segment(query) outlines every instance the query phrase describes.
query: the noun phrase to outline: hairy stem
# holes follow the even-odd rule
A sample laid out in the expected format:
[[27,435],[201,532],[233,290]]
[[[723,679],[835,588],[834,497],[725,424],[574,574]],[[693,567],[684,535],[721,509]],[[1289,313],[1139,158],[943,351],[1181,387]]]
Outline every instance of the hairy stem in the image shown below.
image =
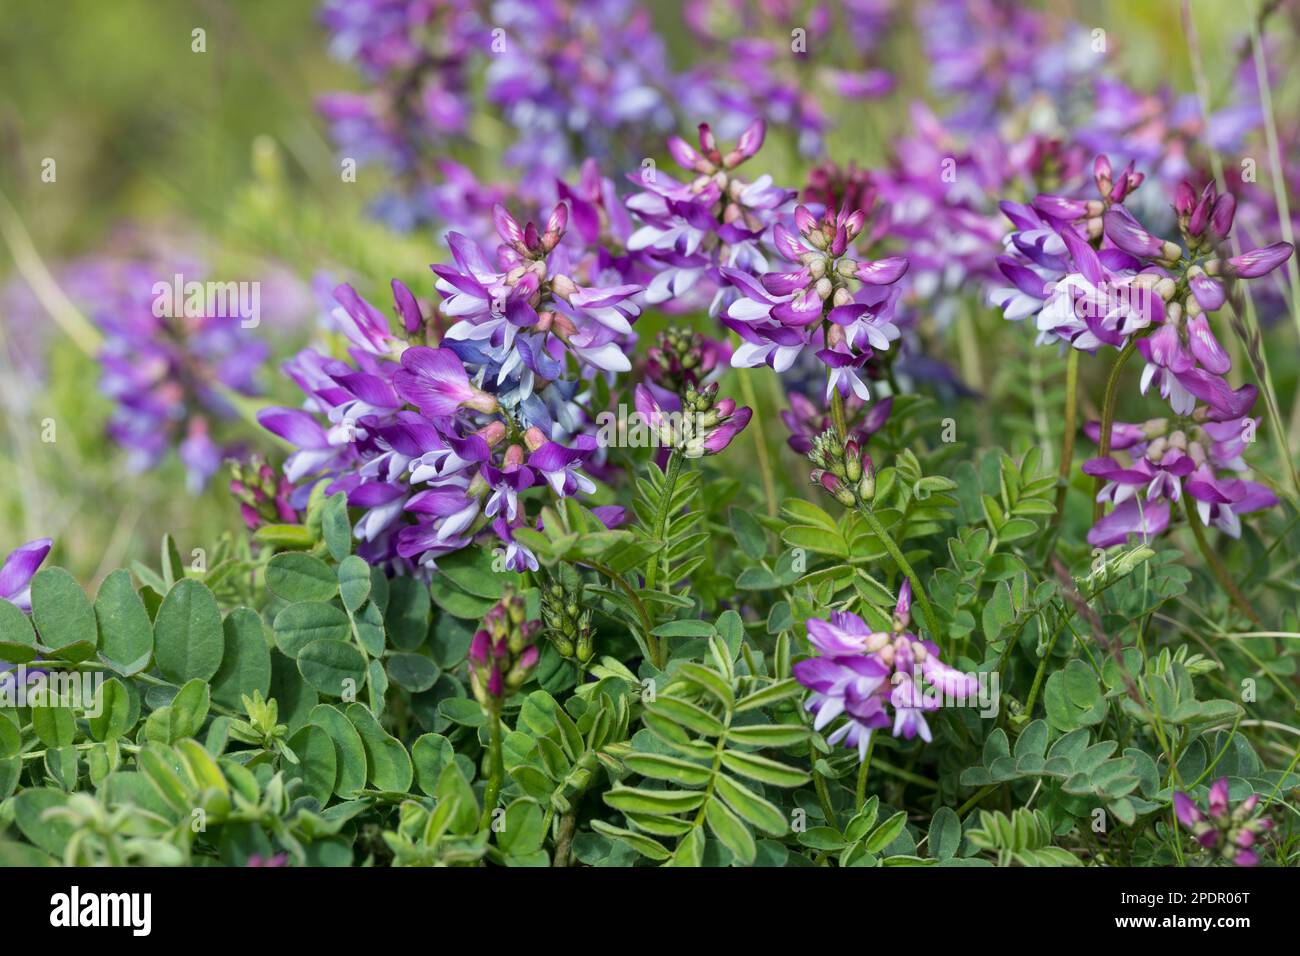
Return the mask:
[[489,761],[489,776],[484,793],[484,801],[482,815],[480,821],[480,830],[490,826],[504,777],[500,708],[499,703],[494,703],[489,716],[490,726]]
[[569,855],[576,824],[576,807],[573,807],[561,817],[558,826],[552,867],[567,867],[569,863]]

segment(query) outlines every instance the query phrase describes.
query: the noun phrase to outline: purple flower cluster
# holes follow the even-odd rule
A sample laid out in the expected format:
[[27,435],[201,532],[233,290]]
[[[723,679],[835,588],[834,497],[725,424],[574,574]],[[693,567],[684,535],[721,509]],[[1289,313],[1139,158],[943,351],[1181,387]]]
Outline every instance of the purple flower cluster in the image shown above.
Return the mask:
[[814,715],[814,729],[821,731],[838,718],[844,719],[827,737],[829,744],[841,743],[858,751],[860,761],[865,758],[873,731],[891,726],[893,736],[930,741],[933,736],[925,715],[938,709],[943,698],[969,700],[979,691],[976,679],[941,662],[938,647],[932,641],[921,641],[910,630],[911,587],[904,579],[893,617],[891,632],[873,632],[861,618],[848,611],[833,612],[829,620],[811,619],[807,622],[808,639],[820,655],[794,664],[794,677],[811,691],[804,707]]
[[[1089,542],[1104,547],[1123,542],[1131,533],[1153,538],[1168,528],[1171,504],[1179,501],[1184,490],[1195,500],[1201,518],[1234,536],[1240,535],[1239,515],[1273,506],[1278,500],[1265,486],[1235,476],[1247,469],[1241,453],[1260,422],[1247,415],[1258,393],[1252,384],[1233,389],[1224,378],[1232,363],[1213,331],[1209,318],[1227,302],[1226,282],[1259,277],[1280,266],[1294,251],[1285,241],[1227,258],[1223,251],[1233,225],[1237,202],[1231,194],[1219,194],[1212,181],[1198,192],[1185,180],[1176,191],[1174,205],[1180,242],[1153,236],[1123,204],[1144,180],[1132,163],[1117,173],[1103,154],[1094,161],[1095,200],[1040,193],[1029,206],[1006,202],[1002,207],[1016,228],[1007,238],[1007,253],[997,263],[1011,285],[993,292],[992,299],[1013,321],[1035,316],[1041,342],[1059,342],[1090,353],[1105,347],[1136,349],[1145,362],[1140,391],[1156,386],[1174,415],[1139,425],[1118,425],[1109,437],[1111,450],[1128,452],[1132,462],[1127,465],[1108,455],[1085,462],[1084,471],[1105,481],[1098,499],[1117,506],[1090,531]],[[1099,427],[1090,432],[1101,442]]]
[[199,277],[209,275],[198,261],[148,254],[125,259],[97,258],[73,265],[65,285],[74,301],[81,303],[104,337],[98,355],[101,370],[100,391],[114,403],[107,430],[111,439],[127,452],[129,469],[138,472],[158,466],[173,447],[185,467],[191,494],[205,487],[226,457],[238,453],[238,447],[223,443],[216,433],[220,422],[235,417],[231,397],[259,395],[258,375],[269,350],[254,328],[256,323],[240,313],[232,295],[219,300],[205,290],[234,287],[236,283],[205,283]]
[[490,609],[471,640],[468,654],[472,692],[482,707],[490,711],[500,706],[501,701],[520,688],[537,663],[541,654],[535,642],[541,628],[541,621],[527,619],[525,599],[515,594],[507,594]]
[[709,303],[710,315],[717,315],[734,292],[727,284],[731,273],[758,275],[766,272],[771,230],[794,196],[792,192],[775,185],[767,173],[750,182],[738,175],[737,168],[756,155],[763,145],[767,129],[762,121],[754,121],[742,132],[734,147],[724,152],[707,122],[699,125],[699,150],[675,135],[667,141],[672,158],[690,174],[690,181],[679,181],[650,165],[628,177],[643,189],[626,200],[627,207],[634,213],[637,227],[627,240],[627,250],[640,254],[641,261],[653,274],[645,289],[647,304],[666,304],[679,311]]
[[805,348],[811,348],[827,369],[826,398],[835,390],[869,400],[870,392],[860,373],[872,354],[887,351],[900,334],[892,319],[898,295],[896,284],[908,269],[908,259],[895,256],[872,261],[859,258],[853,244],[865,225],[866,213],[843,206],[818,218],[802,204],[794,212],[795,233],[777,222],[772,233],[780,255],[795,267],[792,271],[767,271],[757,278],[733,268],[724,273],[742,295],[727,307],[723,322],[744,340],[731,359],[736,368],[767,364],[779,372],[787,371]]
[[[452,264],[434,266],[444,316],[452,321],[439,348],[413,344],[393,334],[386,317],[346,284],[336,288],[336,322],[350,340],[349,362],[306,350],[285,367],[308,397],[303,409],[273,408],[260,413],[262,424],[298,449],[286,462],[286,477],[298,486],[288,504],[301,508],[315,483],[327,480],[327,493],[346,492],[350,507],[363,511],[354,528],[367,560],[434,569],[437,558],[465,547],[480,533],[493,533],[505,550],[505,564],[513,570],[537,569],[536,556],[514,540],[513,529],[536,526],[521,496],[534,487],[564,498],[596,488],[583,469],[598,453],[581,376],[627,369],[637,285],[585,286],[573,279],[575,257],[565,238],[570,207],[563,203],[553,210],[544,228],[518,222],[499,206],[494,215],[501,242],[495,267],[468,237],[451,234]],[[392,281],[395,309],[407,337],[423,341],[428,329],[423,309],[405,284]],[[621,508],[595,510],[610,526],[622,520]]]
[[1202,811],[1188,794],[1177,791],[1172,797],[1178,821],[1192,832],[1200,846],[1225,862],[1242,867],[1253,867],[1259,863],[1258,845],[1261,838],[1274,827],[1271,818],[1254,814],[1259,802],[1258,795],[1252,793],[1234,809],[1230,808],[1229,780],[1225,777],[1215,781],[1209,788],[1207,811]]
[[[360,162],[378,162],[398,175],[400,189],[382,198],[378,211],[382,219],[405,229],[432,220],[481,239],[486,213],[496,202],[534,209],[556,202],[555,182],[592,157],[627,165],[647,154],[658,137],[673,126],[672,92],[678,82],[668,65],[665,47],[646,10],[630,0],[584,2],[499,0],[490,4],[454,0],[328,0],[321,17],[332,35],[331,49],[341,59],[354,62],[371,87],[363,93],[331,93],[318,101],[342,153]],[[444,158],[430,162],[429,154],[444,155],[447,139],[470,140],[469,119],[489,106],[514,136],[502,153],[508,167],[530,172],[514,187],[482,182],[466,167]],[[486,103],[475,102],[475,93],[481,86]]]
[[[822,156],[832,120],[826,108],[827,100],[862,100],[880,97],[893,90],[893,76],[869,63],[870,55],[886,33],[892,13],[889,0],[851,0],[838,4],[844,19],[838,24],[834,7],[819,3],[803,9],[784,0],[694,0],[685,9],[686,22],[706,57],[675,81],[676,92],[688,115],[715,117],[718,136],[735,137],[756,116],[774,129],[787,130],[796,138],[799,150],[805,156]],[[841,60],[834,50],[836,34],[845,25],[852,59]]]

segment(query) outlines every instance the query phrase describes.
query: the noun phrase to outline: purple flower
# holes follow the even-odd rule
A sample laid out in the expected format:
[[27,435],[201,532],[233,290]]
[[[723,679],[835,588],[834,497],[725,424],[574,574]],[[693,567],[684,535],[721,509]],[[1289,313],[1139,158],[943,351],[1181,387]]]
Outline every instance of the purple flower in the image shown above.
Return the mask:
[[1237,866],[1252,867],[1259,863],[1257,844],[1273,827],[1273,821],[1269,817],[1254,815],[1259,799],[1257,794],[1251,793],[1233,810],[1230,805],[1229,778],[1223,777],[1215,781],[1208,789],[1207,811],[1203,811],[1188,793],[1179,791],[1174,793],[1172,800],[1176,816],[1181,825],[1190,831],[1202,849],[1210,852],[1214,858]]
[[740,271],[728,269],[722,272],[742,294],[727,307],[723,321],[746,341],[732,355],[732,365],[745,368],[767,363],[779,372],[789,369],[804,347],[813,346],[819,359],[830,369],[826,394],[835,389],[867,401],[871,395],[859,372],[873,353],[887,351],[901,333],[892,320],[896,295],[891,288],[908,269],[907,259],[895,256],[873,261],[858,259],[852,245],[866,224],[865,212],[843,208],[818,218],[802,204],[794,210],[795,233],[777,223],[772,233],[778,252],[796,268],[792,271],[763,273],[757,280]]
[[[1258,428],[1261,419],[1240,415],[1230,418],[1216,417],[1210,407],[1199,406],[1189,420],[1154,419],[1140,426],[1116,422],[1115,429],[1121,440],[1111,448],[1129,458],[1129,465],[1112,457],[1090,459],[1082,465],[1083,472],[1103,480],[1098,499],[1116,506],[1089,530],[1087,541],[1095,547],[1111,547],[1135,535],[1148,542],[1168,529],[1173,505],[1189,495],[1188,508],[1194,504],[1203,523],[1213,525],[1233,537],[1241,536],[1240,516],[1275,506],[1279,500],[1266,486],[1237,476],[1248,469],[1242,457],[1249,436]],[[1100,431],[1094,424],[1085,429],[1095,440]]]
[[844,721],[826,738],[830,744],[842,743],[858,751],[860,760],[864,760],[873,730],[892,725],[892,735],[909,739],[918,736],[928,743],[933,737],[925,715],[938,709],[945,697],[964,701],[978,692],[976,677],[955,670],[940,660],[937,646],[929,641],[922,641],[909,631],[911,597],[910,584],[904,580],[896,607],[892,632],[873,632],[859,616],[845,611],[833,611],[828,620],[810,619],[807,623],[808,640],[819,655],[794,664],[794,677],[811,691],[804,707],[814,714],[814,729],[821,731],[840,717]]
[[646,287],[646,301],[653,305],[676,299],[680,308],[690,304],[702,290],[713,296],[709,312],[716,315],[730,295],[723,288],[718,269],[727,268],[755,274],[767,271],[766,235],[794,193],[774,186],[768,174],[750,182],[738,176],[737,167],[756,154],[765,137],[765,123],[755,120],[741,134],[734,148],[723,153],[709,124],[699,124],[699,150],[674,136],[667,145],[675,160],[694,174],[688,183],[679,182],[658,169],[647,169],[628,177],[643,189],[625,203],[640,224],[628,239],[627,249],[641,254],[641,262],[655,274]]
[[[456,232],[447,236],[455,265],[434,265],[438,290],[444,297],[443,313],[456,320],[446,334],[446,340],[473,343],[498,369],[499,378],[521,369],[543,378],[558,378],[558,364],[566,352],[596,369],[611,372],[631,369],[626,353],[632,339],[632,324],[641,312],[636,300],[642,290],[638,284],[582,285],[573,277],[575,263],[568,247],[561,244],[568,226],[568,206],[562,203],[554,207],[543,230],[530,222],[522,226],[500,205],[493,210],[497,232],[503,243],[498,250],[499,267],[494,270],[478,245]],[[602,284],[611,278],[603,274],[592,277]]]
[[393,386],[399,396],[417,407],[421,413],[431,418],[445,418],[455,414],[463,406],[487,413],[495,411],[498,403],[494,397],[470,385],[463,363],[455,353],[447,349],[416,346],[404,350],[401,359],[402,368],[394,375]]
[[30,583],[32,578],[52,547],[52,538],[42,538],[25,543],[9,553],[0,569],[0,599],[9,601],[25,612],[31,612],[30,593]]

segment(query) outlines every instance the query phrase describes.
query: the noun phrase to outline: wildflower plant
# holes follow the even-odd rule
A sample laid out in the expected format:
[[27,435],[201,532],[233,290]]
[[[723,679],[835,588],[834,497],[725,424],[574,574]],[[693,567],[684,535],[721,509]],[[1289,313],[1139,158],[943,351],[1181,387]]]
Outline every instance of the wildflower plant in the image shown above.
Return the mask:
[[[658,12],[630,0],[571,3],[327,0],[319,14],[332,54],[357,68],[359,89],[318,101],[347,173],[356,159],[370,181],[342,179],[337,207],[266,169],[228,213],[224,241],[284,249],[324,299],[314,330],[218,324],[216,314],[158,314],[114,271],[48,271],[4,199],[0,227],[50,328],[0,342],[15,452],[4,456],[0,580],[0,863],[171,866],[1295,866],[1300,856],[1292,573],[1300,552],[1292,403],[1300,296],[1285,164],[1270,155],[1275,209],[1227,161],[1227,142],[1279,151],[1265,45],[1253,25],[1254,84],[1231,69],[1232,103],[1251,96],[1261,109],[1209,114],[1204,93],[1142,90],[1078,23],[1008,2],[688,3],[670,45]],[[140,499],[122,476],[120,529],[88,546],[89,507],[60,518],[41,505],[39,475],[78,471],[70,441],[32,441],[20,386],[48,375],[56,425],[79,409],[88,370],[97,372],[107,433],[91,454],[151,468],[175,449],[191,481],[164,502]],[[184,502],[219,523],[155,529],[157,504]],[[925,54],[923,88],[894,92],[905,39]],[[81,354],[47,345],[90,328]],[[196,496],[221,471],[226,493]]]

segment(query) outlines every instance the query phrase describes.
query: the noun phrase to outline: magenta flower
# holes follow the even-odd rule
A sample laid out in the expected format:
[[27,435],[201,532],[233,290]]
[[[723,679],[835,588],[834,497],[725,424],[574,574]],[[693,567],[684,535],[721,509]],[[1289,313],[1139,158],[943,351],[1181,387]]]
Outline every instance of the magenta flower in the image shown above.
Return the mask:
[[[1213,525],[1234,538],[1241,536],[1241,516],[1275,506],[1279,501],[1269,487],[1237,476],[1248,470],[1243,456],[1247,435],[1258,429],[1260,419],[1242,415],[1220,419],[1209,406],[1199,406],[1189,420],[1154,419],[1142,425],[1116,423],[1111,457],[1088,459],[1081,470],[1104,481],[1097,499],[1116,506],[1089,530],[1087,541],[1095,547],[1108,547],[1126,542],[1132,535],[1149,542],[1169,528],[1172,508],[1186,493],[1203,523]],[[1084,430],[1097,441],[1101,430],[1092,422]],[[1123,463],[1116,455],[1128,458],[1129,464]]]
[[541,628],[541,621],[527,619],[526,603],[522,597],[508,592],[486,614],[480,628],[473,636],[468,653],[472,691],[482,707],[489,711],[499,708],[501,701],[521,687],[535,667],[540,656],[535,640]]
[[973,698],[978,691],[976,676],[962,673],[941,662],[938,648],[932,641],[920,641],[910,630],[911,583],[903,581],[894,614],[892,632],[873,632],[857,614],[835,610],[828,620],[810,619],[807,623],[808,640],[820,655],[794,664],[794,677],[811,691],[804,707],[814,714],[814,729],[821,731],[842,716],[843,722],[826,738],[830,744],[842,743],[857,750],[863,760],[874,730],[892,725],[893,736],[930,742],[933,736],[925,715],[938,709],[944,699],[960,702]]
[[431,418],[445,418],[455,414],[462,406],[486,413],[493,413],[498,405],[495,397],[471,385],[461,359],[449,349],[415,346],[405,350],[401,357],[402,368],[394,375],[393,386],[399,396],[418,408],[421,413]]
[[1202,849],[1211,852],[1215,859],[1238,866],[1253,867],[1259,862],[1258,841],[1273,828],[1273,821],[1268,817],[1254,815],[1259,801],[1258,794],[1252,793],[1234,809],[1230,809],[1229,781],[1227,777],[1217,779],[1209,788],[1207,809],[1204,813],[1188,793],[1174,792],[1173,804],[1178,821],[1191,832]]

